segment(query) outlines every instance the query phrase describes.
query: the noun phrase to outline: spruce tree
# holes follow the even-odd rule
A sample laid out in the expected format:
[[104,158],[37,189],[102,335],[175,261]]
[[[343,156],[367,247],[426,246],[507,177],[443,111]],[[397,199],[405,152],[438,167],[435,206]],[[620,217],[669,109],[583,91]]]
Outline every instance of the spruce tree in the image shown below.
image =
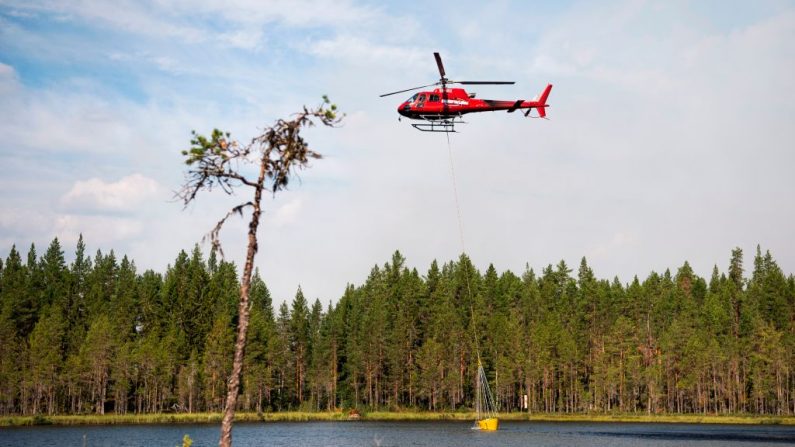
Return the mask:
[[294,362],[293,370],[295,374],[293,380],[296,400],[295,403],[299,405],[303,402],[304,398],[310,346],[309,310],[307,307],[307,302],[299,285],[299,287],[292,303],[290,315],[289,332],[290,348]]
[[15,246],[12,246],[5,263],[2,276],[0,276],[0,301],[2,314],[6,316],[14,326],[14,332],[19,334],[24,338],[22,331],[25,325],[23,321],[29,317],[27,312],[24,312],[25,306],[24,298],[28,295],[26,273],[19,254]]
[[42,293],[41,300],[43,305],[55,304],[62,309],[68,308],[68,290],[69,282],[68,271],[65,264],[63,251],[57,238],[53,239],[40,263],[40,267],[42,276]]
[[16,322],[19,335],[24,338],[28,337],[32,330],[38,319],[39,313],[42,308],[41,298],[43,293],[42,285],[43,279],[34,244],[31,245],[27,255],[27,261],[24,267],[24,281],[22,286],[12,298],[12,312],[13,318]]
[[65,309],[65,315],[67,320],[68,330],[67,338],[68,350],[70,354],[76,353],[83,339],[88,328],[87,315],[88,310],[86,301],[88,293],[88,279],[92,269],[91,259],[85,255],[85,244],[81,233],[76,246],[75,257],[69,269],[69,275],[70,279],[68,295],[68,302]]

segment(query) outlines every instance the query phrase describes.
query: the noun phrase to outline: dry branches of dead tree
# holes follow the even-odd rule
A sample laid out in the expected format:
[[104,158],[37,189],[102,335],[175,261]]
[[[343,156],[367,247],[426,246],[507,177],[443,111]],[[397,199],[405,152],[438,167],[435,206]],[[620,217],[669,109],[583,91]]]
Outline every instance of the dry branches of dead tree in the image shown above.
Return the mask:
[[[319,123],[333,128],[341,122],[342,116],[338,114],[337,107],[324,96],[321,104],[311,109],[304,106],[302,111],[287,120],[281,119],[244,145],[232,139],[229,133],[215,129],[209,137],[198,134],[194,131],[190,149],[183,151],[188,167],[185,183],[176,196],[187,206],[195,200],[200,191],[211,191],[218,187],[231,196],[240,187],[253,188],[253,199],[234,206],[213,228],[203,239],[209,239],[212,246],[223,258],[223,252],[220,241],[220,232],[230,216],[236,215],[243,216],[245,210],[251,209],[251,219],[249,223],[247,254],[241,281],[238,326],[232,372],[229,379],[220,440],[219,445],[223,447],[231,446],[231,431],[239,388],[250,309],[249,292],[254,258],[258,250],[257,233],[262,209],[261,204],[263,192],[269,192],[273,195],[287,187],[291,178],[299,171],[308,168],[311,160],[322,158],[321,154],[311,149],[301,134],[301,130]],[[258,174],[253,178],[244,174],[246,167],[256,167]]]

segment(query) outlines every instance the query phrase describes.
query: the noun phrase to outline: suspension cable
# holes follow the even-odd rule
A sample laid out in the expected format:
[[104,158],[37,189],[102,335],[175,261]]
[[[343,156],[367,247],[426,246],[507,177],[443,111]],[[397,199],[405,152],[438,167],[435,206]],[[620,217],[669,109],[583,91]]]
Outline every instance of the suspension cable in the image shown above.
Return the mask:
[[462,250],[462,253],[466,253],[466,249],[464,239],[464,232],[463,228],[462,217],[457,188],[457,184],[455,172],[454,163],[450,140],[449,132],[445,132],[446,138],[450,165],[450,169],[455,200],[460,241]]
[[[457,187],[457,182],[455,172],[453,155],[450,140],[449,132],[445,132],[447,143],[453,189],[455,200],[460,241],[463,254],[466,254],[466,249],[464,237],[463,222]],[[479,345],[479,340],[476,322],[474,316],[473,297],[470,284],[469,275],[470,272],[465,271],[465,282],[469,301],[473,335],[477,359],[479,368],[481,367],[481,363]]]

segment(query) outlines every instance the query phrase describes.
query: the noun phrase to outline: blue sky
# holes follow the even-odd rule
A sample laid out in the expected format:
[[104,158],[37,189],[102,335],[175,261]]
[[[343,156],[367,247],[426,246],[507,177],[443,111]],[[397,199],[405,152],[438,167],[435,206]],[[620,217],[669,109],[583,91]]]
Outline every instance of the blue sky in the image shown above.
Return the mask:
[[[732,2],[623,1],[593,2],[501,2],[215,1],[0,1],[0,165],[0,255],[5,256],[12,244],[44,246],[57,235],[70,255],[80,231],[91,248],[131,255],[141,269],[163,270],[180,249],[190,249],[234,201],[217,194],[207,195],[185,211],[171,198],[183,175],[179,151],[187,146],[192,128],[203,133],[220,126],[245,141],[259,128],[327,94],[348,114],[342,129],[311,129],[310,142],[327,157],[314,165],[291,190],[266,204],[258,263],[277,300],[290,299],[300,283],[309,296],[331,301],[341,295],[347,282],[362,282],[374,263],[384,263],[396,248],[423,272],[432,259],[447,261],[461,253],[445,136],[421,134],[396,118],[400,97],[378,98],[379,94],[437,80],[432,52],[441,51],[450,78],[515,80],[515,86],[478,86],[478,96],[499,99],[532,99],[548,82],[553,84],[548,122],[497,113],[472,116],[452,141],[467,250],[478,266],[522,271],[527,263],[536,270],[562,259],[575,266],[585,255],[600,277],[618,276],[625,281],[689,261],[699,274],[708,276],[714,264],[725,270],[731,249],[739,245],[750,257],[758,244],[770,250],[787,273],[795,270],[795,208],[793,204],[795,153],[795,3],[790,1]],[[234,223],[223,235],[228,256],[239,262],[243,253],[243,221]]]

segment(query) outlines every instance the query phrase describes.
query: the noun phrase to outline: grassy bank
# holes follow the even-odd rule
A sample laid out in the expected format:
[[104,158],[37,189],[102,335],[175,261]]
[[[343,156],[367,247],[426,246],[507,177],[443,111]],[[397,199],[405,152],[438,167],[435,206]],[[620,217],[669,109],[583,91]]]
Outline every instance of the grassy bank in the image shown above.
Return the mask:
[[[221,423],[222,413],[156,413],[154,414],[131,414],[119,415],[115,414],[99,415],[64,415],[42,416],[10,416],[0,417],[0,426],[61,425],[108,425],[131,424],[172,424],[195,423]],[[347,420],[347,415],[339,412],[286,412],[270,413],[238,412],[235,416],[235,421],[242,422],[281,421],[299,422],[304,421],[322,421]]]
[[[573,422],[632,422],[657,423],[745,424],[768,424],[795,425],[795,416],[765,416],[735,415],[731,416],[678,414],[664,415],[624,414],[588,414],[504,413],[499,416],[502,421]],[[43,425],[91,425],[221,423],[221,413],[173,413],[175,414],[77,415],[31,416],[10,416],[0,417],[0,427]],[[337,412],[285,412],[269,413],[237,412],[235,420],[239,422],[285,421],[289,422],[312,421],[348,421],[347,413]],[[423,421],[448,420],[469,421],[474,420],[474,413],[464,412],[435,412],[402,411],[398,412],[366,412],[361,414],[361,420],[380,421]]]
[[574,414],[570,415],[564,414],[535,414],[521,420],[560,422],[627,422],[650,423],[684,423],[719,424],[795,425],[795,416],[771,416],[749,415],[713,415],[679,414],[652,415],[640,414]]
[[[528,413],[499,413],[499,419],[505,421],[567,422],[627,422],[650,423],[690,423],[713,424],[759,424],[782,425],[795,425],[795,416],[765,416],[743,415],[704,415],[682,414],[655,415],[637,414],[572,414],[538,413],[529,414]],[[476,414],[464,412],[447,413],[435,412],[370,412],[363,415],[362,419],[384,421],[417,420],[474,420]]]

